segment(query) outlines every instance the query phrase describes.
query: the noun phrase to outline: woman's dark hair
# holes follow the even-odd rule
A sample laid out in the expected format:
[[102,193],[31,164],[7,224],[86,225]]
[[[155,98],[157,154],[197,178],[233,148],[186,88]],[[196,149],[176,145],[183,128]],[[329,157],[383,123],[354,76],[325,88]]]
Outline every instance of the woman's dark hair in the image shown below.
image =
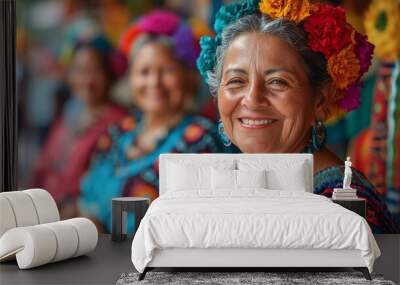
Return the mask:
[[103,36],[97,36],[92,38],[82,40],[77,43],[74,48],[74,54],[83,49],[93,49],[98,55],[105,72],[112,83],[122,75],[125,71],[127,66],[127,62],[125,58],[118,50],[114,49],[110,42]]

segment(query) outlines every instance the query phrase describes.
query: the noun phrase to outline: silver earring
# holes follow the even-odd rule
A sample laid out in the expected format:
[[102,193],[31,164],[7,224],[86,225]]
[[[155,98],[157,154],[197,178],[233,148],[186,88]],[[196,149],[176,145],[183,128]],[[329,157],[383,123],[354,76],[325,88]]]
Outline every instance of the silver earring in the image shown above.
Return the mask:
[[229,138],[224,131],[224,127],[222,121],[220,121],[218,125],[218,131],[224,145],[224,146],[229,147],[231,144],[231,142]]
[[318,120],[314,126],[312,127],[312,131],[311,140],[312,146],[314,150],[321,150],[325,145],[327,137],[327,131],[325,126],[321,120]]

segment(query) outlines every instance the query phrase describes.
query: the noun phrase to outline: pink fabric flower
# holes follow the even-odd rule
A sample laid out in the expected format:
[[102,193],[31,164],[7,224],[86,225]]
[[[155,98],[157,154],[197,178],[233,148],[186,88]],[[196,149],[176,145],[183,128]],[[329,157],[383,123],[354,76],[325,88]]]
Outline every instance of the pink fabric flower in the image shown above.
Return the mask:
[[159,10],[156,10],[147,15],[140,20],[139,25],[143,31],[150,33],[157,34],[164,34],[171,35],[175,33],[178,27],[180,20],[178,16],[171,12]]
[[358,108],[360,106],[361,92],[362,87],[360,83],[359,83],[352,85],[345,90],[347,95],[340,100],[339,102],[339,106],[349,112],[353,110]]
[[357,32],[356,31],[355,37],[356,45],[355,47],[357,56],[360,62],[360,77],[366,72],[367,72],[371,64],[373,52],[374,50],[374,45],[367,41],[367,36],[361,34]]

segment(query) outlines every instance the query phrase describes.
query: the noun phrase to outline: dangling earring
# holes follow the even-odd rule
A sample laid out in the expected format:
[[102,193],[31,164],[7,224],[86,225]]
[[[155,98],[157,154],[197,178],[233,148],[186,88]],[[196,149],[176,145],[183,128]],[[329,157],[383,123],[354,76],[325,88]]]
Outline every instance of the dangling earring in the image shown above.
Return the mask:
[[317,151],[322,149],[325,145],[327,137],[327,133],[326,128],[322,121],[321,120],[317,120],[315,125],[312,127],[311,142],[312,151]]
[[231,144],[231,142],[229,138],[225,133],[224,131],[224,127],[222,121],[220,121],[218,125],[218,131],[224,145],[224,146],[229,147]]

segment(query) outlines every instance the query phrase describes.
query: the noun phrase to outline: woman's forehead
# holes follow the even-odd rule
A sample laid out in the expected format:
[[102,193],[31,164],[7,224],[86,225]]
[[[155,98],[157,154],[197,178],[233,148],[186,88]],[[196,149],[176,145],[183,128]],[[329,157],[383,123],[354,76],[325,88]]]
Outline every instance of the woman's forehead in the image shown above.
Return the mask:
[[262,72],[271,69],[276,69],[289,71],[293,73],[304,72],[301,58],[299,54],[296,50],[283,40],[276,36],[257,33],[246,33],[233,40],[228,49],[224,59],[224,71],[238,69],[247,70],[253,67],[255,67]]

